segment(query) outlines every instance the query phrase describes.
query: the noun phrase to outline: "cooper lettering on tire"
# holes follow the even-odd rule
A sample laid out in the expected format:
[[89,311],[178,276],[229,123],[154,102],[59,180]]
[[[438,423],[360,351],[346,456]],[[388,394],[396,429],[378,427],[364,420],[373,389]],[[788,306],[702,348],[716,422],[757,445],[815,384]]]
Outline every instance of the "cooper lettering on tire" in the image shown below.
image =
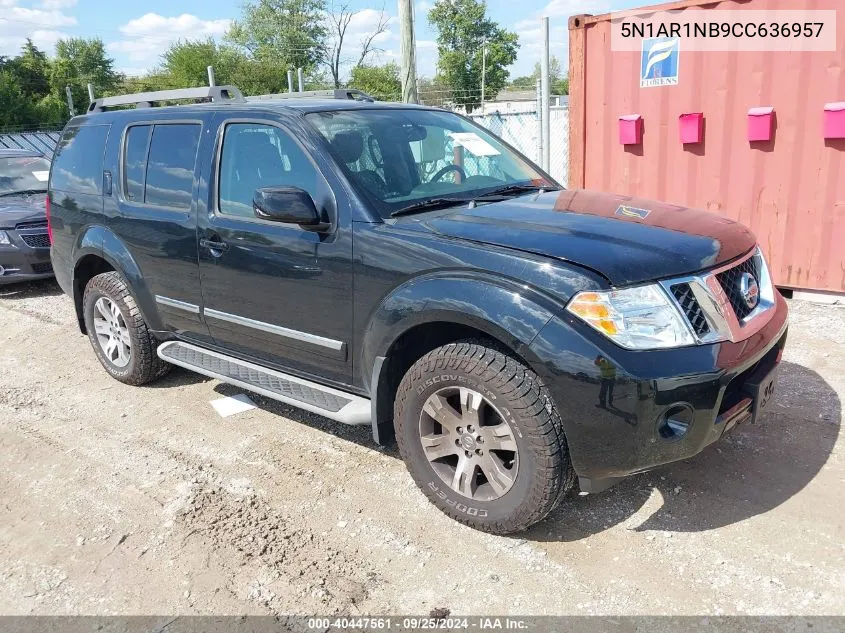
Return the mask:
[[415,363],[401,380],[395,404],[394,420],[400,452],[413,478],[432,502],[448,515],[475,528],[496,533],[507,533],[522,530],[545,517],[557,504],[574,482],[560,419],[540,378],[519,360],[482,342],[471,341],[450,344],[433,350]]

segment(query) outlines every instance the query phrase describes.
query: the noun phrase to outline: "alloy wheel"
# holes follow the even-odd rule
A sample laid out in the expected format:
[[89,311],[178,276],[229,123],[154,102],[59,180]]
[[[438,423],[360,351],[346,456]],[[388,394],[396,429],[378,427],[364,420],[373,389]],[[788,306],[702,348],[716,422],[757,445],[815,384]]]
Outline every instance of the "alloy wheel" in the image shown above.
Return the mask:
[[112,364],[119,368],[124,368],[129,364],[131,357],[131,342],[128,327],[117,305],[110,299],[104,296],[97,299],[94,306],[93,322],[97,340],[103,353]]
[[426,400],[420,416],[419,435],[424,453],[432,468],[442,481],[463,496],[480,501],[492,501],[505,495],[514,484],[518,470],[518,449],[512,429],[492,403],[480,393],[467,387],[452,386],[440,389]]

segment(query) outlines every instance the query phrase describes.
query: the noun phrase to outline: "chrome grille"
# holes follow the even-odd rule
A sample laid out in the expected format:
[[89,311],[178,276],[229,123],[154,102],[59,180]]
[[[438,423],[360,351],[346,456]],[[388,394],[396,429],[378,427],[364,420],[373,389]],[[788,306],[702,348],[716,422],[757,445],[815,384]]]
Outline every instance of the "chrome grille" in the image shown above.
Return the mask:
[[[744,340],[756,332],[768,322],[772,309],[776,304],[776,292],[764,257],[759,248],[738,263],[727,264],[705,272],[661,281],[662,287],[680,313],[685,316],[691,332],[699,344],[707,344],[727,340],[734,342]],[[751,274],[758,283],[759,299],[756,306],[750,310],[740,292],[739,281],[744,272]]]
[[671,286],[671,291],[681,309],[684,313],[697,336],[702,337],[706,335],[710,332],[710,328],[703,311],[698,301],[693,293],[689,283],[680,283]]
[[745,318],[752,312],[754,307],[749,307],[740,292],[740,277],[745,273],[751,274],[759,286],[760,282],[760,275],[757,264],[757,257],[750,257],[736,266],[717,274],[717,278],[729,301],[736,315],[737,319],[741,321]]
[[26,245],[32,248],[49,248],[50,244],[49,235],[46,233],[42,233],[28,234],[24,233],[19,235]]

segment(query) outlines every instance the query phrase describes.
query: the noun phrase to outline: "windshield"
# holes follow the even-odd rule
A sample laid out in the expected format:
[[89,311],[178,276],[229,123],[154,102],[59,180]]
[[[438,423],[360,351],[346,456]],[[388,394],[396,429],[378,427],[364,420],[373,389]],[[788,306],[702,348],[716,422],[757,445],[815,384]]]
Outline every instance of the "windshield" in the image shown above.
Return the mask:
[[0,159],[0,195],[6,195],[21,192],[46,192],[50,166],[50,162],[42,157],[9,157]]
[[501,188],[516,185],[557,187],[528,162],[482,128],[453,113],[409,108],[405,109],[369,109],[311,113],[306,117],[328,141],[334,158],[344,168],[352,183],[375,207],[383,217],[431,199],[467,200]]

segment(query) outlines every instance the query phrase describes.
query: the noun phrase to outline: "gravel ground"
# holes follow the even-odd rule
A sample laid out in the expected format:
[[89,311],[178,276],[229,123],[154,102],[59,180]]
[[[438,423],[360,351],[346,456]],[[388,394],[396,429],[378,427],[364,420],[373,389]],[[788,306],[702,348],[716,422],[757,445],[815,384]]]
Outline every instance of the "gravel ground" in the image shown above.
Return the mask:
[[208,401],[240,391],[180,369],[147,388],[132,388],[111,380],[101,369],[86,339],[78,333],[70,300],[51,282],[0,289],[0,614],[328,614],[427,613],[440,607],[454,614],[845,614],[845,465],[841,437],[841,400],[845,392],[845,308],[792,302],[791,328],[776,401],[760,425],[745,427],[693,459],[629,479],[603,494],[574,497],[545,521],[517,537],[488,536],[455,523],[431,506],[415,487],[393,447],[383,451],[372,445],[368,428],[349,428],[257,396],[257,409],[222,419]]

